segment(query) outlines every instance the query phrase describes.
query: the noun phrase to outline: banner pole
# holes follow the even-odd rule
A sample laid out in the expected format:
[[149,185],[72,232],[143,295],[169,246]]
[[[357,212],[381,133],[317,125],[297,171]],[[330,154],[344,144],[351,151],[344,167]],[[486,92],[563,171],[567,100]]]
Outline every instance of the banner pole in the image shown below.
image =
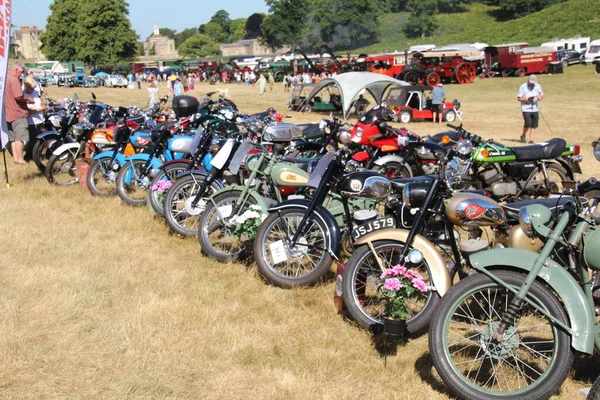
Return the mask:
[[4,174],[7,188],[11,187],[9,179],[6,157],[6,146],[9,142],[8,137],[6,137],[8,143],[3,143],[3,136],[5,136],[8,130],[7,125],[4,104],[5,86],[5,82],[8,72],[8,62],[10,51],[10,39],[12,30],[11,17],[11,0],[0,0],[0,6],[4,6],[0,10],[0,24],[4,24],[4,29],[2,29],[2,37],[0,37],[0,42],[2,46],[0,57],[0,63],[5,65],[0,64],[0,68],[3,67],[3,71],[0,75],[1,79],[0,86],[0,100],[0,148],[2,151],[3,156]]
[[4,169],[4,174],[6,182],[6,187],[9,188],[10,186],[9,178],[8,173],[6,157],[6,149],[2,142],[2,138],[0,134],[0,148],[2,148],[3,159]]

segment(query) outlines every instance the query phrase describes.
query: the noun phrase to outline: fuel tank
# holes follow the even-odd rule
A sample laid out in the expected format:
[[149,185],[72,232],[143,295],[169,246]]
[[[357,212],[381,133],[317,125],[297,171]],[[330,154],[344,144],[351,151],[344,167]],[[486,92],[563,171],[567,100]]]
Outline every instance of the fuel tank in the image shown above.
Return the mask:
[[445,209],[445,213],[449,221],[455,225],[472,227],[479,226],[490,226],[502,224],[505,220],[505,216],[504,211],[500,205],[491,199],[482,195],[470,193],[456,193],[449,199],[444,201]]
[[307,185],[309,178],[309,174],[305,171],[293,164],[285,163],[279,163],[272,167],[271,175],[275,183],[279,186],[303,186]]

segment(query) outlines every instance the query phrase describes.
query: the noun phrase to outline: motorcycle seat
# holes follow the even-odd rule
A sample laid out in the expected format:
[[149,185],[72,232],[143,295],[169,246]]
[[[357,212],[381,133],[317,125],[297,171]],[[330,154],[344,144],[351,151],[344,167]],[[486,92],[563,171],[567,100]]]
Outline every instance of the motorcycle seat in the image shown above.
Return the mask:
[[298,157],[298,158],[286,156],[282,158],[282,161],[290,163],[297,164],[309,165],[309,164],[314,162],[314,163],[318,162],[321,158],[323,156],[319,156],[314,158],[306,158]]
[[[520,208],[530,205],[539,204],[544,206],[549,209],[555,218],[564,205],[570,201],[574,201],[573,196],[564,195],[560,197],[556,197],[537,199],[530,199],[506,204],[502,206],[508,221],[518,221],[520,216]],[[587,199],[581,199],[584,206],[587,204]]]
[[406,185],[406,184],[418,182],[432,182],[435,175],[425,175],[421,176],[405,178],[393,178],[389,180],[393,188],[398,191],[402,191]]
[[566,143],[564,139],[558,138],[553,138],[548,141],[528,146],[510,147],[510,148],[515,154],[517,161],[530,161],[555,158],[565,151]]

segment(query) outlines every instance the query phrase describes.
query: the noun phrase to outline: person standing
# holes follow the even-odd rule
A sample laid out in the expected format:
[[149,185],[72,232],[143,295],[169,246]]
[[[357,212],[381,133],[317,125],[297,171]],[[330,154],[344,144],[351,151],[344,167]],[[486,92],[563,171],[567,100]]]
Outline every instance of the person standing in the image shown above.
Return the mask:
[[179,96],[183,94],[183,86],[180,79],[178,78],[177,77],[173,86],[174,96]]
[[274,92],[274,90],[275,80],[273,75],[270,71],[268,74],[268,83],[270,92]]
[[33,77],[28,76],[24,80],[24,96],[34,100],[34,103],[28,104],[29,114],[27,118],[29,138],[24,149],[24,161],[29,162],[32,158],[33,149],[38,135],[42,133],[42,127],[45,121],[45,118],[42,112],[47,108],[42,103],[39,90],[36,90],[39,85]]
[[441,82],[432,90],[432,106],[433,122],[436,123],[436,118],[439,114],[439,122],[441,125],[443,118],[443,112],[444,104],[446,97],[446,93]]
[[148,106],[151,111],[158,103],[159,105],[159,90],[156,84],[153,80],[151,80],[148,87],[147,92],[148,90]]
[[184,72],[181,77],[181,81],[183,88],[183,92],[186,93],[189,91],[189,84],[187,76]]
[[521,104],[521,109],[524,120],[524,125],[522,133],[520,137],[521,142],[525,143],[527,131],[529,130],[529,143],[534,143],[535,130],[537,129],[539,120],[539,108],[538,103],[543,99],[543,92],[541,87],[537,81],[536,75],[531,74],[526,83],[522,84],[518,93],[518,100]]
[[15,64],[7,75],[4,97],[4,107],[5,115],[8,126],[8,135],[11,142],[11,146],[13,158],[16,164],[26,164],[23,156],[24,144],[28,139],[29,135],[27,119],[29,113],[27,105],[36,103],[34,99],[25,97],[18,77],[23,73],[23,67],[19,64]]
[[259,87],[259,96],[262,97],[266,91],[267,81],[264,75],[264,74],[261,73],[257,83]]

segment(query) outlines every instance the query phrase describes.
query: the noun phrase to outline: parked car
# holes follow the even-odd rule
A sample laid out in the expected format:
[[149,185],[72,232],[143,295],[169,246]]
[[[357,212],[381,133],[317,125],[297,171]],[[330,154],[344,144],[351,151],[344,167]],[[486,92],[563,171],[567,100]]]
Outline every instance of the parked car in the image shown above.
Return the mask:
[[127,86],[127,82],[126,78],[121,75],[111,75],[106,78],[106,86],[111,87],[117,87],[124,88]]
[[564,50],[557,51],[557,59],[562,62],[564,68],[570,65],[574,64],[578,64],[582,62],[583,55],[575,50],[569,49]]
[[74,77],[69,73],[60,73],[59,75],[58,73],[57,85],[60,86],[72,87],[75,85],[74,81]]
[[98,87],[99,83],[99,78],[95,77],[87,76],[89,77],[86,77],[84,86],[87,87]]
[[[424,120],[433,120],[433,115],[431,99],[424,92],[433,90],[430,86],[402,86],[397,88],[392,88],[385,99],[386,104],[394,110],[396,121],[406,124],[415,119]],[[458,118],[462,120],[462,111],[459,111],[461,104],[456,98],[456,100],[444,102],[442,114],[444,121],[452,123]]]
[[46,84],[49,85],[56,85],[57,83],[57,79],[55,75],[53,74],[47,74],[46,77]]
[[596,57],[600,56],[600,39],[598,39],[591,42],[590,41],[590,45],[587,49],[585,53],[584,60],[584,64],[587,65],[592,64],[595,58]]

